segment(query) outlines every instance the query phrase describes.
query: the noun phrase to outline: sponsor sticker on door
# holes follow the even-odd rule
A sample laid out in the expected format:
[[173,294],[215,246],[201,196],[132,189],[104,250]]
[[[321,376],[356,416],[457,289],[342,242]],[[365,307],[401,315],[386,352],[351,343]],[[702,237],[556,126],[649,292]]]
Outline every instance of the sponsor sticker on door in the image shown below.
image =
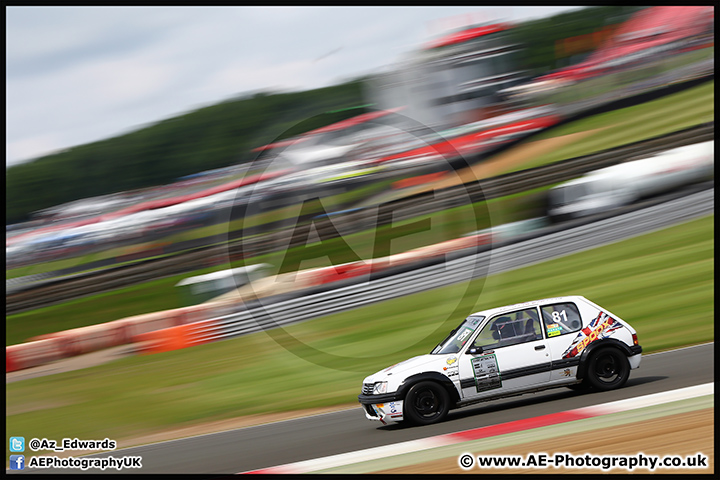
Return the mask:
[[475,379],[477,392],[481,392],[497,388],[501,388],[502,384],[497,363],[496,355],[494,353],[476,357],[471,360]]

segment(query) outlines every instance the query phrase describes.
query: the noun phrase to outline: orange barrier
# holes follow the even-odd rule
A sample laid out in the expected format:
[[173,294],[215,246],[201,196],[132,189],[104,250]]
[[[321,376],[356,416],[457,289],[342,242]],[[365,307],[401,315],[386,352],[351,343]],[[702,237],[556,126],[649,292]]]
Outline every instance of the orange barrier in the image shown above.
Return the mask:
[[6,372],[24,369],[48,363],[63,358],[63,354],[60,348],[58,348],[58,341],[54,338],[50,338],[6,347]]
[[6,372],[10,372],[14,371],[19,370],[19,369],[16,364],[12,353],[6,348]]
[[205,319],[210,310],[208,305],[202,304],[193,306],[164,311],[145,314],[131,317],[106,324],[121,323],[127,324],[127,331],[128,343],[136,343],[139,336],[145,333],[196,322],[200,321]]
[[6,372],[18,370],[47,363],[60,359],[84,354],[112,347],[141,341],[144,334],[168,328],[190,324],[195,324],[205,319],[211,311],[208,305],[198,305],[171,310],[144,314],[113,321],[34,337],[27,343],[6,347]]
[[166,312],[157,312],[90,326],[34,337],[30,342],[6,347],[6,373],[45,364],[58,360],[124,344],[149,342],[152,352],[172,350],[203,343],[196,335],[190,335],[205,322],[200,320],[202,315],[210,310],[206,306],[193,306]]
[[129,337],[126,324],[115,322],[88,326],[43,336],[43,338],[53,338],[57,340],[58,347],[62,353],[63,358],[79,355],[107,348],[129,343]]
[[141,354],[150,354],[164,352],[181,349],[208,342],[200,337],[202,331],[202,327],[212,324],[214,320],[211,319],[191,324],[181,325],[144,333],[137,336],[137,341],[141,346]]
[[188,325],[181,325],[154,331],[146,332],[136,336],[137,341],[143,345],[141,353],[146,354],[163,352],[185,348],[189,345],[187,335]]

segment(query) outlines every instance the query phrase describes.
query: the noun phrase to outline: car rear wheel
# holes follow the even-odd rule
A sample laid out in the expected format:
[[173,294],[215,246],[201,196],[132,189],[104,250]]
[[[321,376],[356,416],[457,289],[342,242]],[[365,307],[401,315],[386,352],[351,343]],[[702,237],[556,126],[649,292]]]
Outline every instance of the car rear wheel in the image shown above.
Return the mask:
[[594,390],[601,391],[605,391],[615,389],[623,386],[627,381],[629,377],[630,366],[626,356],[620,350],[613,348],[604,348],[592,353],[590,360],[586,376],[588,382]]
[[449,396],[446,390],[440,385],[431,381],[425,381],[416,384],[410,388],[405,398],[404,408],[407,419],[416,424],[425,425],[435,423],[443,419],[449,410]]

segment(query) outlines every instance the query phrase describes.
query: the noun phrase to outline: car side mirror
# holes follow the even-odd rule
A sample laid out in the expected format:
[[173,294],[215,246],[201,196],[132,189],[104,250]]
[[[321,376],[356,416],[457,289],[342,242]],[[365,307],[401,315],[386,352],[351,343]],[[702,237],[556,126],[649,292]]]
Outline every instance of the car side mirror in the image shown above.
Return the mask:
[[481,347],[471,347],[468,351],[469,354],[479,354],[483,352],[483,348]]

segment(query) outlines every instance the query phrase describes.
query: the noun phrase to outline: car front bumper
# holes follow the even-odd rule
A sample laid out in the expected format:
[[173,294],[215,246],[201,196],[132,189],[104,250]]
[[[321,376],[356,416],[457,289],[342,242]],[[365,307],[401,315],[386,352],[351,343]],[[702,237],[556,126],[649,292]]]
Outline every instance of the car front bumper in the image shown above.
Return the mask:
[[379,421],[386,425],[388,421],[403,421],[403,400],[398,401],[392,401],[385,403],[361,403],[367,419],[375,421]]

